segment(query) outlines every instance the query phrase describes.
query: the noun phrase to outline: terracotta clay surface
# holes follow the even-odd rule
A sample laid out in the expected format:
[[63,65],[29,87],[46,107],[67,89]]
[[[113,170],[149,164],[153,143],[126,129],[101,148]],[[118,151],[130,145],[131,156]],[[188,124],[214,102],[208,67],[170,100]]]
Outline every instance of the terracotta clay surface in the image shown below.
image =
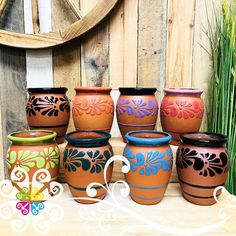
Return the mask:
[[[229,159],[227,151],[225,147],[227,140],[225,136],[216,134],[206,133],[190,133],[181,136],[182,142],[177,151],[176,167],[180,184],[184,197],[189,201],[195,204],[202,205],[211,205],[215,203],[215,200],[213,196],[213,192],[216,187],[224,185],[227,178],[228,171],[229,165]],[[217,193],[219,196],[220,192]]]
[[137,130],[154,130],[156,124],[158,109],[158,105],[156,97],[154,95],[157,89],[153,88],[119,88],[121,94],[117,102],[116,109],[117,119],[119,128],[122,136],[125,142],[124,136],[127,132]]
[[102,130],[108,132],[110,132],[113,120],[114,112],[114,103],[110,95],[112,88],[89,87],[85,88],[79,87],[75,87],[76,94],[73,101],[72,112],[74,124],[76,130]]
[[8,169],[9,176],[15,167],[19,167],[24,169],[28,173],[30,182],[34,174],[38,170],[44,168],[49,171],[52,180],[56,180],[59,170],[59,149],[55,141],[56,133],[51,131],[35,130],[27,130],[29,131],[24,131],[12,133],[13,134],[8,135],[8,138],[12,143],[9,148],[7,155],[7,160],[6,164]]
[[204,112],[204,105],[202,99],[200,97],[203,91],[198,89],[180,88],[172,88],[168,89],[164,89],[165,95],[161,103],[161,108],[160,106],[161,114],[160,116],[161,120],[162,130],[171,134],[173,138],[170,144],[178,145],[180,144],[179,135],[183,133],[190,132],[195,132],[199,131],[201,125]]
[[64,136],[67,130],[70,117],[70,104],[68,99],[66,95],[67,88],[28,88],[29,97],[26,108],[27,119],[30,129],[48,129],[53,131],[57,133],[57,137],[56,141],[61,144],[64,140]]
[[[65,135],[68,142],[65,150],[63,160],[64,173],[71,192],[76,201],[80,203],[84,203],[91,204],[97,202],[92,200],[79,199],[77,198],[82,198],[89,197],[86,191],[87,186],[91,183],[95,182],[105,186],[104,172],[104,168],[106,163],[113,154],[113,151],[111,146],[108,142],[110,135],[109,133],[101,131],[76,131]],[[95,186],[97,193],[95,198],[102,199],[106,196],[106,191],[100,186]],[[113,168],[111,164],[107,170],[107,181],[110,182]]]
[[132,131],[126,134],[126,138],[128,142],[124,150],[124,156],[129,160],[131,167],[130,171],[126,174],[125,173],[125,178],[130,187],[130,195],[133,200],[138,203],[148,205],[159,203],[162,199],[166,190],[171,174],[172,170],[173,158],[172,151],[168,143],[172,137],[166,133],[154,131]]

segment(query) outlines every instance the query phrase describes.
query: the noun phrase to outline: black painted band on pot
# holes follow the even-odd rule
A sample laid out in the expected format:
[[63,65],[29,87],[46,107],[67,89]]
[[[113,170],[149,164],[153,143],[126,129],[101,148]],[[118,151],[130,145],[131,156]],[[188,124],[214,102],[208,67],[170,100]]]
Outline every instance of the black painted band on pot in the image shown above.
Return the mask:
[[228,137],[222,134],[206,132],[190,132],[188,133],[187,133],[180,135],[180,139],[183,143],[192,145],[196,146],[209,147],[224,147],[226,144],[228,139],[226,138]]
[[156,88],[146,88],[130,87],[121,87],[123,88],[119,88],[119,90],[122,96],[123,95],[154,95],[157,90]]
[[51,94],[62,94],[66,93],[68,89],[65,87],[45,87],[41,88],[29,88],[26,90],[30,93],[36,93]]
[[103,131],[89,130],[87,131],[74,131],[69,133],[65,135],[65,139],[67,140],[70,145],[78,147],[98,147],[107,145],[109,140],[111,137],[111,135],[107,132]]

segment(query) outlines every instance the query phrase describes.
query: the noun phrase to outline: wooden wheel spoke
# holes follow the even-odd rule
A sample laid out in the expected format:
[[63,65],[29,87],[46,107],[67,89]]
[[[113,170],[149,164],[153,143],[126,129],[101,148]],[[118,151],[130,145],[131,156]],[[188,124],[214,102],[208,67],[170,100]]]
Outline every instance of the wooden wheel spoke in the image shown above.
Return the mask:
[[[77,5],[75,4],[73,0],[65,0],[69,5],[73,11],[80,19],[68,27],[64,30],[59,32],[52,32],[41,34],[26,34],[11,32],[4,30],[0,30],[0,44],[1,44],[13,47],[25,48],[32,49],[47,48],[62,44],[71,40],[75,38],[79,37],[88,31],[100,22],[113,8],[118,2],[122,0],[104,0],[100,3],[95,6],[90,12],[83,16]],[[38,27],[36,23],[38,24],[38,11],[33,12],[33,19],[35,22],[34,28],[34,32],[37,33],[38,31]],[[2,0],[0,3],[0,11],[3,3],[7,3],[7,0]],[[34,4],[37,4],[38,0],[32,0]]]

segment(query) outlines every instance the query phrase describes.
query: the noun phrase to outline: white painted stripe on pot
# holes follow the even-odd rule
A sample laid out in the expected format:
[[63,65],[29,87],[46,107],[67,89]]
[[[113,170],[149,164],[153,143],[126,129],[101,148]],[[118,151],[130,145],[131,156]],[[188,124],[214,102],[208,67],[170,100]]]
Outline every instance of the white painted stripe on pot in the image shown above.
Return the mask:
[[[26,72],[27,86],[28,88],[41,87],[53,87],[53,70],[52,49],[44,49],[42,50],[26,50]],[[51,32],[51,0],[38,0],[39,19],[40,23],[40,32],[42,33]],[[32,13],[31,0],[24,0],[24,13],[25,33],[32,34],[33,32]]]

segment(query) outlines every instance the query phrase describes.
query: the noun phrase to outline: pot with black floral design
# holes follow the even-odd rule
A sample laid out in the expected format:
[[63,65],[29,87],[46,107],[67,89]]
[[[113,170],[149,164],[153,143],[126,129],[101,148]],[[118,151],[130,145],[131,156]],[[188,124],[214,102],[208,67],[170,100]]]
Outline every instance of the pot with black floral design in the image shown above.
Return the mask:
[[160,112],[161,110],[160,118],[163,131],[167,132],[171,134],[173,138],[171,144],[175,145],[179,145],[180,143],[179,135],[188,132],[198,132],[200,128],[202,122],[204,111],[204,106],[202,98],[201,100],[201,95],[203,91],[199,89],[187,88],[167,88],[169,89],[164,89],[165,95],[161,103]]
[[221,134],[201,132],[192,132],[180,136],[181,144],[177,151],[176,167],[180,184],[184,198],[191,202],[195,204],[202,205],[211,205],[216,202],[215,198],[222,192],[217,191],[214,197],[214,189],[225,184],[227,178],[229,166],[229,159],[227,151],[225,146],[227,142],[227,137]]
[[123,155],[127,158],[130,163],[130,171],[125,174],[125,178],[130,188],[130,195],[133,200],[138,203],[146,205],[150,205],[158,203],[162,200],[168,184],[171,175],[173,162],[173,155],[169,143],[171,139],[171,135],[167,133],[155,131],[144,130],[142,131],[134,131],[128,132],[125,136],[127,143]]
[[[109,183],[111,179],[113,167],[112,165],[109,165],[105,173],[104,169],[107,162],[113,154],[112,146],[109,144],[110,134],[104,131],[76,131],[69,133],[65,136],[68,143],[64,152],[63,163],[65,177],[69,187],[70,191],[74,198],[76,202],[88,204],[95,203],[102,199],[106,196],[106,192],[105,188]],[[93,185],[92,188],[96,189],[96,194],[92,197],[88,195],[87,188],[89,184]]]
[[59,149],[55,141],[56,133],[52,131],[48,130],[26,130],[12,133],[8,135],[8,139],[12,142],[8,150],[7,155],[7,159],[6,163],[9,175],[10,176],[14,168],[18,167],[26,171],[29,177],[29,181],[31,182],[35,172],[42,169],[46,169],[51,174],[51,180],[56,180],[59,170]]
[[110,94],[112,88],[98,87],[75,87],[76,94],[72,103],[72,113],[75,129],[79,131],[96,130],[100,130],[110,132],[112,125],[114,114],[114,103]]
[[127,132],[137,130],[154,130],[156,125],[157,116],[158,110],[158,105],[157,100],[155,96],[156,88],[119,88],[120,94],[116,107],[116,112],[118,124],[120,131],[124,141],[126,141],[124,137]]
[[57,137],[56,139],[57,143],[62,143],[64,140],[64,136],[67,130],[70,117],[70,103],[66,95],[67,88],[63,87],[56,88],[29,88],[28,90],[29,96],[26,108],[27,119],[30,129],[48,129],[53,131],[57,133]]

